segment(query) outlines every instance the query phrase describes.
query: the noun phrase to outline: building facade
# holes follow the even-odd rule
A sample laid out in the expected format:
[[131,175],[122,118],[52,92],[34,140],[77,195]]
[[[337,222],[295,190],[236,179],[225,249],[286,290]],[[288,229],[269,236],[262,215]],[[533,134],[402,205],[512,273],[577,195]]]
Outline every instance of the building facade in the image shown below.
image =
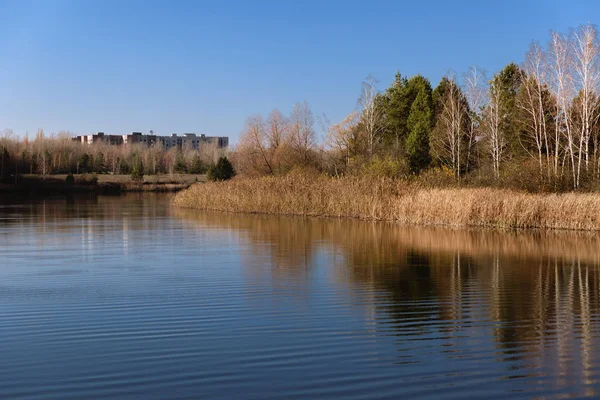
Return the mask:
[[188,148],[198,150],[205,145],[212,145],[218,148],[228,148],[229,142],[228,137],[214,137],[203,134],[186,133],[181,136],[174,133],[170,136],[146,135],[139,132],[133,132],[129,134],[119,135],[106,135],[103,131],[96,134],[77,136],[71,140],[89,145],[100,143],[112,145],[126,145],[141,144],[149,147],[159,144],[166,150],[176,147],[181,149]]

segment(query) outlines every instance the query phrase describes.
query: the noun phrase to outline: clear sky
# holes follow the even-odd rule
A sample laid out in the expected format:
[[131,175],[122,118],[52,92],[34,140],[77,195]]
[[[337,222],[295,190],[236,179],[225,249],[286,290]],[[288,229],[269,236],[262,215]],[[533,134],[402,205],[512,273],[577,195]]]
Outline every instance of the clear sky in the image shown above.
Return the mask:
[[20,136],[41,128],[50,133],[66,130],[76,133],[103,131],[107,133],[146,132],[151,129],[160,134],[191,132],[230,136],[235,144],[247,115],[267,112],[276,107],[288,114],[295,102],[307,100],[317,115],[324,113],[336,123],[355,107],[361,81],[371,72],[380,82],[380,90],[389,85],[398,70],[404,75],[424,74],[435,85],[449,69],[461,73],[471,65],[478,65],[492,74],[510,61],[521,62],[530,41],[534,39],[546,43],[549,30],[565,31],[600,16],[600,2],[575,0],[567,1],[422,1],[312,1],[254,1],[16,0],[0,0],[0,129],[11,128]]

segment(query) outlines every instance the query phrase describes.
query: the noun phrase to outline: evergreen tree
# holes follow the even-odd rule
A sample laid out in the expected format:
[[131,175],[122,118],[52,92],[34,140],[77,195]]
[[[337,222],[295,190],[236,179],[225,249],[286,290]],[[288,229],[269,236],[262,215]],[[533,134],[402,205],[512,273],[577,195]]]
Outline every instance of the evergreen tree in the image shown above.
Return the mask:
[[421,90],[429,88],[431,92],[431,86],[428,80],[419,74],[409,79],[402,76],[398,71],[394,82],[387,90],[384,96],[384,101],[382,102],[385,112],[387,127],[385,135],[387,144],[391,145],[395,148],[397,153],[401,153],[401,150],[405,148],[406,142],[410,132],[408,121],[411,111],[412,106]]
[[215,166],[209,168],[207,176],[208,180],[213,181],[222,181],[227,180],[232,178],[235,174],[233,167],[230,161],[225,157],[220,157]]
[[415,83],[411,90],[419,89],[418,93],[414,101],[411,106],[409,115],[407,121],[408,136],[406,140],[405,151],[410,170],[414,173],[418,173],[429,165],[431,160],[429,152],[430,148],[429,143],[429,138],[433,124],[433,114],[432,93],[431,86],[425,78],[419,76],[410,79]]
[[518,109],[516,101],[519,90],[521,86],[524,74],[521,70],[515,63],[511,62],[493,77],[494,88],[500,92],[499,97],[499,110],[501,117],[500,128],[507,140],[509,157],[513,157],[523,155],[524,151],[520,141],[521,129],[522,126],[519,121]]

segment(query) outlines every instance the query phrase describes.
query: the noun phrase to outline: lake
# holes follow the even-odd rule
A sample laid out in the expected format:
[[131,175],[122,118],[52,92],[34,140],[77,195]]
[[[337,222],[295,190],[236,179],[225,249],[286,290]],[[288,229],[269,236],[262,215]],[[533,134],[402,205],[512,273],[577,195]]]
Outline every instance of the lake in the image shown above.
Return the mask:
[[582,233],[503,232],[405,227],[367,222],[213,213],[169,208],[169,196],[145,194],[125,196],[3,200],[0,212],[0,399],[333,399],[594,397],[600,394],[600,234]]

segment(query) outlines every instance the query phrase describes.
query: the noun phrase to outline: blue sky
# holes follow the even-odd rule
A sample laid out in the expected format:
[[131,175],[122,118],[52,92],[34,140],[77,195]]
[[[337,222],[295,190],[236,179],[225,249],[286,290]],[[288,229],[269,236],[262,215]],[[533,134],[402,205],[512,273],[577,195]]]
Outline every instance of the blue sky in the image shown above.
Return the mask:
[[381,90],[389,84],[398,70],[405,75],[424,74],[435,85],[449,69],[461,73],[471,65],[478,65],[492,74],[511,61],[520,62],[531,40],[547,41],[549,30],[565,31],[600,15],[600,3],[592,1],[347,1],[232,1],[38,0],[0,0],[0,129],[11,128],[20,136],[41,128],[50,133],[66,130],[78,133],[101,131],[112,133],[153,130],[158,133],[193,132],[230,136],[235,143],[248,115],[267,112],[276,107],[288,114],[295,102],[307,100],[317,115],[324,113],[334,122],[342,118],[355,107],[361,81],[371,72],[379,81]]

